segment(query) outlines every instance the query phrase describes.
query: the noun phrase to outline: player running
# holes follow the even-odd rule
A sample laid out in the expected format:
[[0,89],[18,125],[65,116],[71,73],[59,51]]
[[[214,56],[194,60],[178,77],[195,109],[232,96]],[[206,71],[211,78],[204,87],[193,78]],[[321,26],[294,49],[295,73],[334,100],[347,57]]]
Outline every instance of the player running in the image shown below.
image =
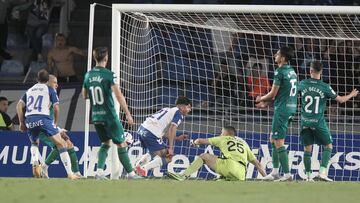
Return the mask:
[[301,123],[300,140],[302,145],[304,145],[304,163],[306,175],[306,181],[313,181],[311,177],[311,159],[312,145],[317,144],[323,146],[322,158],[320,166],[320,170],[317,179],[325,181],[334,181],[327,177],[327,167],[330,159],[333,146],[332,145],[332,137],[324,116],[327,101],[329,98],[334,99],[339,103],[343,103],[358,95],[358,90],[354,89],[351,93],[345,96],[338,96],[332,88],[321,80],[321,76],[323,67],[319,61],[313,61],[310,66],[310,72],[311,78],[301,81],[297,89],[301,92]]
[[[48,155],[45,161],[41,166],[41,177],[44,178],[49,178],[48,173],[48,167],[58,158],[59,154],[59,152],[56,147],[46,135],[45,133],[41,132],[40,131],[39,138],[40,140],[47,145],[52,149],[50,153]],[[71,162],[72,170],[79,178],[83,178],[83,177],[80,172],[79,169],[78,159],[75,151],[74,146],[70,139],[65,130],[63,130],[61,134],[62,137],[66,143]],[[56,90],[58,88],[58,84],[56,76],[52,75],[49,75],[49,80],[47,84]],[[54,110],[52,106],[50,108],[50,117],[54,119]]]
[[[37,79],[38,83],[28,89],[21,99],[19,101],[16,108],[19,120],[19,128],[21,132],[27,131],[32,144],[31,148],[32,160],[32,164],[39,163],[38,150],[37,145],[34,144],[38,139],[40,132],[45,133],[56,146],[59,152],[60,157],[67,173],[69,179],[79,179],[71,170],[71,163],[69,155],[67,151],[66,142],[62,139],[60,130],[56,125],[58,122],[58,117],[55,116],[55,121],[50,116],[50,106],[53,106],[55,115],[59,114],[59,101],[55,89],[46,84],[49,79],[49,73],[45,70],[38,71]],[[23,110],[26,106],[25,115]]]
[[115,111],[113,98],[112,97],[112,92],[114,92],[116,98],[126,115],[127,121],[131,126],[134,122],[132,116],[128,108],[125,98],[122,93],[118,84],[115,83],[116,78],[112,72],[106,68],[108,60],[108,49],[105,47],[99,47],[94,49],[93,56],[96,62],[96,66],[90,71],[86,73],[82,90],[83,98],[90,98],[91,106],[91,117],[98,135],[102,144],[99,150],[98,154],[97,171],[95,177],[97,179],[104,180],[108,179],[104,172],[106,159],[108,155],[108,151],[110,147],[110,140],[117,145],[119,159],[128,174],[128,179],[135,179],[142,178],[134,172],[127,153],[127,145],[125,141],[123,125],[120,122],[118,113]]
[[[274,76],[274,80],[272,88],[270,92],[264,96],[258,96],[255,101],[263,107],[262,103],[271,102],[274,100],[274,113],[272,123],[272,130],[270,134],[270,141],[272,144],[272,157],[273,169],[271,173],[263,179],[267,180],[292,181],[292,175],[290,174],[288,156],[287,150],[284,145],[285,135],[286,137],[289,122],[296,111],[297,107],[297,76],[293,68],[289,65],[289,61],[293,58],[293,50],[288,47],[281,47],[275,55],[275,61],[279,67],[275,71]],[[280,163],[284,173],[283,177],[279,178],[279,169]]]
[[[147,174],[148,170],[163,166],[171,162],[172,157],[174,154],[174,142],[176,139],[176,132],[177,128],[181,123],[184,116],[188,115],[191,110],[191,102],[188,98],[184,97],[178,97],[176,101],[176,107],[170,108],[164,108],[154,114],[146,119],[139,127],[138,132],[143,147],[148,149],[151,157],[153,157],[153,160],[141,166],[136,166],[136,170],[138,174],[145,177]],[[164,137],[168,139],[168,146],[164,143],[163,139]],[[149,156],[146,154],[142,156]]]
[[201,168],[202,165],[205,164],[217,173],[223,178],[227,180],[238,181],[244,181],[246,178],[246,171],[248,162],[254,164],[257,169],[264,178],[266,174],[262,166],[257,159],[246,142],[242,139],[236,136],[236,129],[231,126],[225,126],[222,130],[222,132],[220,136],[215,137],[207,139],[199,138],[194,141],[194,145],[210,145],[215,146],[219,148],[221,152],[220,158],[212,154],[207,153],[203,153],[198,156],[194,161],[184,172],[182,175],[177,174],[168,172],[168,176],[173,179],[182,181]]

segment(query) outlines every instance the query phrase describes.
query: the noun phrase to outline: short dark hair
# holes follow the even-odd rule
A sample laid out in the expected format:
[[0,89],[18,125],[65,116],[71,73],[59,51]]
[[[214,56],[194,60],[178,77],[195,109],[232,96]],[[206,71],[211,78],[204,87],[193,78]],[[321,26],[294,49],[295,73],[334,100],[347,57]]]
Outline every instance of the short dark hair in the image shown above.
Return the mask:
[[65,34],[61,33],[56,33],[55,36],[55,38],[62,37],[66,39],[67,38]]
[[2,96],[0,96],[0,102],[4,101],[8,101],[8,99],[6,97]]
[[37,81],[41,83],[45,83],[48,82],[49,78],[49,74],[47,70],[43,69],[39,71],[37,75]]
[[311,62],[310,67],[312,69],[317,72],[321,72],[323,68],[323,66],[321,62],[317,60],[315,60]]
[[235,127],[228,125],[226,126],[224,126],[223,129],[225,129],[225,130],[230,132],[234,135],[232,136],[236,136],[237,133]]
[[189,105],[190,104],[191,106],[191,102],[190,99],[186,98],[188,97],[183,96],[179,96],[176,100],[176,105]]
[[104,60],[104,59],[108,54],[108,48],[106,47],[98,47],[94,49],[93,52],[93,56],[96,62],[100,62]]
[[283,47],[282,47],[279,49],[280,53],[281,56],[284,57],[287,62],[291,60],[293,58],[294,54],[294,52],[292,48],[290,47],[285,46]]

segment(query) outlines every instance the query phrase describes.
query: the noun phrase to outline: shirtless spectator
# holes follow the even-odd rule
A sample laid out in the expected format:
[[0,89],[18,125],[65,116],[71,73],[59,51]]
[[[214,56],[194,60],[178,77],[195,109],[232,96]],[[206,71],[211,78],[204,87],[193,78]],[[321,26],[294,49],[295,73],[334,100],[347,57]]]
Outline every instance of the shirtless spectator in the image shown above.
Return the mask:
[[75,54],[83,56],[85,56],[84,52],[78,48],[70,46],[67,45],[66,41],[66,37],[64,34],[58,33],[55,37],[55,46],[48,54],[48,66],[50,70],[50,72],[57,76],[59,82],[76,82],[78,81],[74,67],[74,56]]

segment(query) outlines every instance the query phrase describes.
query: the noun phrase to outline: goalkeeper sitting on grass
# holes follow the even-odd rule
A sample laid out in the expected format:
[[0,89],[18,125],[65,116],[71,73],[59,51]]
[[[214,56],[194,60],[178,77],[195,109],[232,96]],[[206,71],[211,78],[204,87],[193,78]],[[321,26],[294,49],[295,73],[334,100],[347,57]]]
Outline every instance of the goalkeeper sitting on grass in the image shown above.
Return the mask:
[[207,153],[203,153],[198,157],[195,160],[185,171],[182,175],[177,174],[168,172],[168,176],[173,179],[182,181],[201,168],[202,165],[205,164],[217,173],[227,180],[241,181],[245,180],[246,174],[246,170],[248,162],[254,164],[257,169],[261,174],[264,178],[266,174],[263,168],[253,153],[248,145],[243,139],[236,137],[236,131],[234,127],[230,126],[225,126],[222,130],[222,132],[220,136],[207,139],[200,138],[195,140],[193,144],[196,145],[200,145],[204,144],[216,146],[220,149],[222,155],[220,157]]

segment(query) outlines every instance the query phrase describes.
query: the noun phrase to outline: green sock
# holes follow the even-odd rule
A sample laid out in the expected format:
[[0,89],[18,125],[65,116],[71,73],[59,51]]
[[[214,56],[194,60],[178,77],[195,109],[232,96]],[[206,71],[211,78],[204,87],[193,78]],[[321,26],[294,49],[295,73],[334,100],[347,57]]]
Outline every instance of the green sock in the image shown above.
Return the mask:
[[303,159],[304,163],[305,170],[306,174],[307,172],[311,172],[311,154],[312,156],[311,152],[309,152],[305,151],[304,154],[304,161]]
[[72,171],[75,173],[79,172],[79,170],[78,159],[75,151],[74,148],[70,148],[72,149],[68,149],[68,153],[70,157],[72,167]]
[[48,166],[50,166],[52,163],[53,162],[59,157],[59,152],[57,148],[55,147],[54,147],[47,157],[45,161],[45,164]]
[[199,157],[197,157],[191,165],[185,170],[184,175],[188,177],[189,176],[198,170],[199,170],[199,169],[204,163],[204,161]]
[[277,149],[279,157],[279,160],[282,167],[284,173],[289,173],[289,167],[288,154],[286,149],[283,145],[283,147],[281,147]]
[[272,143],[272,158],[273,168],[279,168],[280,163],[279,160],[279,156],[276,148],[274,143]]
[[127,148],[125,147],[123,148],[118,148],[118,155],[121,163],[124,167],[127,173],[129,173],[133,171],[132,166],[130,160],[128,156]]
[[321,165],[320,165],[323,171],[319,171],[321,172],[325,172],[326,169],[328,165],[329,161],[331,157],[332,149],[330,148],[324,148],[323,152],[322,153],[322,158]]
[[98,157],[97,168],[102,169],[106,168],[105,167],[105,162],[108,155],[108,151],[110,147],[110,146],[103,144],[102,144],[98,152]]

